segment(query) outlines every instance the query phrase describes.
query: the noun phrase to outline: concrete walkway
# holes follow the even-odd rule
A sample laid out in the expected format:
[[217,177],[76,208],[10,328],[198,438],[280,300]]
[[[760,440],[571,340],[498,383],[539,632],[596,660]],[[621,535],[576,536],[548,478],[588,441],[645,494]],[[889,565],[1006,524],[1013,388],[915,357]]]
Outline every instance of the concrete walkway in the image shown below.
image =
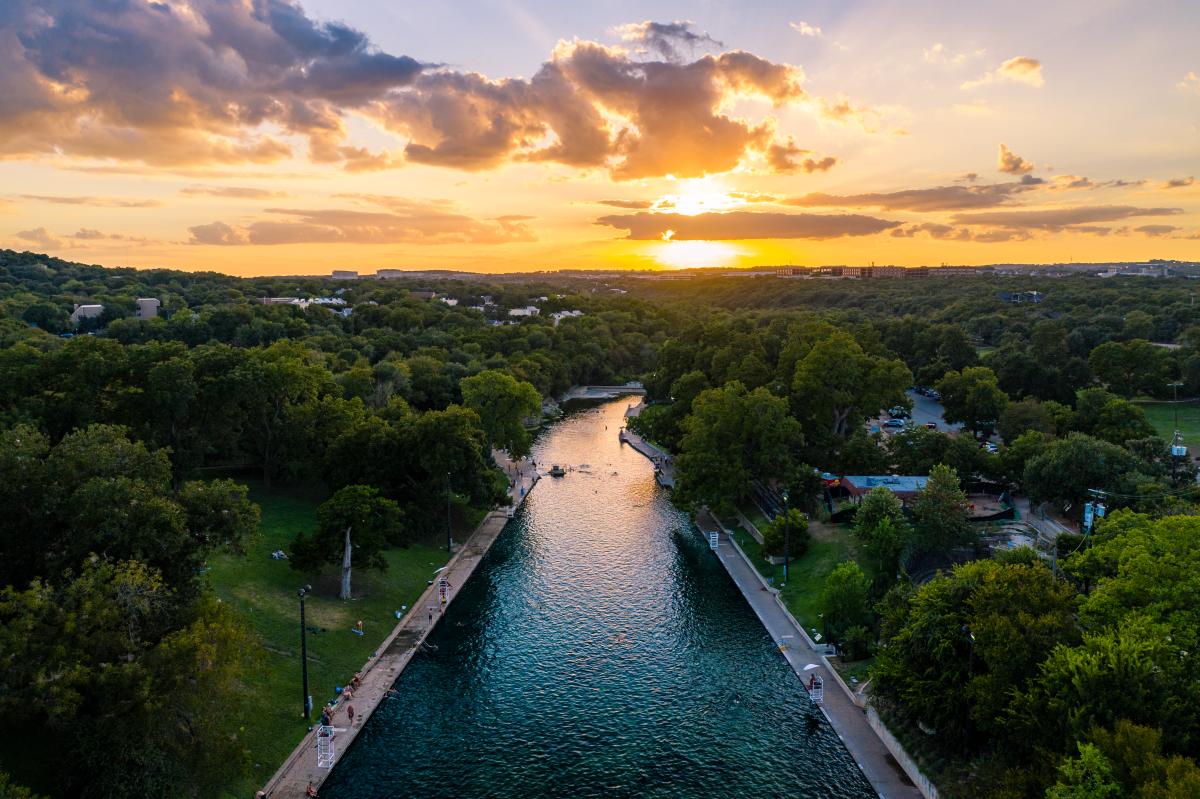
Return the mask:
[[[674,488],[675,483],[673,469],[673,460],[670,454],[658,447],[646,441],[637,434],[624,427],[619,432],[619,440],[629,445],[652,461],[655,467],[655,476],[658,483],[667,488]],[[630,406],[625,413],[626,418],[638,416],[644,405],[640,402]]]
[[[365,722],[384,699],[410,660],[445,613],[445,609],[470,577],[508,521],[511,511],[502,509],[490,512],[437,576],[361,670],[362,683],[351,699],[340,701],[333,710],[335,765],[357,736]],[[318,768],[316,762],[316,726],[303,739],[263,789],[266,796],[289,799],[305,797],[308,784],[320,787],[332,769]],[[502,453],[494,453],[498,462],[510,477],[509,495],[516,509],[540,477],[529,461],[512,462]],[[444,604],[439,595],[439,581],[446,578],[448,589]],[[347,706],[353,706],[355,713],[353,724],[349,719]],[[314,708],[314,718],[319,719],[321,708]]]
[[[768,587],[757,571],[725,535],[721,535],[716,553],[793,670],[805,682],[813,672],[821,677],[825,687],[822,711],[863,773],[882,799],[918,799],[922,796],[869,725],[865,712],[854,704],[838,685],[823,659],[810,645],[806,634],[782,606],[775,592]],[[720,530],[720,526],[706,511],[697,515],[697,524],[705,534]],[[817,664],[817,669],[804,671],[809,664]]]

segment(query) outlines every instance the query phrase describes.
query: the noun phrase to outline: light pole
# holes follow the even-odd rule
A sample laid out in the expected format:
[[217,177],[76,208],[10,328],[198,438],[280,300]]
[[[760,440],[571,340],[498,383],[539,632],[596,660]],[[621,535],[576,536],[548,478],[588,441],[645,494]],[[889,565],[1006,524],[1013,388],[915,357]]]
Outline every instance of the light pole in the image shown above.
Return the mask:
[[300,606],[300,633],[301,649],[302,683],[303,694],[302,701],[303,705],[302,716],[307,721],[311,721],[311,701],[309,692],[306,639],[305,604],[305,596],[311,589],[311,585],[306,585],[298,590]]
[[448,471],[446,475],[447,480],[446,485],[446,520],[447,542],[447,553],[452,554],[451,517],[451,475]]
[[789,503],[789,493],[786,487],[781,492],[783,501],[784,515],[784,584],[787,584],[789,577],[790,545],[790,526]]
[[1182,450],[1181,436],[1179,431],[1178,416],[1178,388],[1183,384],[1177,381],[1167,384],[1173,388],[1173,403],[1174,425],[1173,436],[1170,448],[1171,461],[1172,465],[1172,475],[1171,473],[1172,485],[1176,482],[1178,464],[1181,458],[1180,453],[1186,456],[1186,450]]

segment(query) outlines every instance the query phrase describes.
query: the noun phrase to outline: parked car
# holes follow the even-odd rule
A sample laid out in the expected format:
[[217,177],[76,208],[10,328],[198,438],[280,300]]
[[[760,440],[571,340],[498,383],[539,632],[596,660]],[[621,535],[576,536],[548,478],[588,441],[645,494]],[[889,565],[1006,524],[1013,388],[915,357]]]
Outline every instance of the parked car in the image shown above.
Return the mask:
[[926,396],[935,401],[940,401],[942,397],[938,391],[931,389],[929,389],[926,394]]
[[885,428],[898,429],[906,427],[906,424],[904,420],[892,418],[882,423]]
[[985,442],[981,444],[981,448],[987,452],[993,454],[997,453],[999,450],[998,446],[992,442]]
[[928,422],[923,425],[926,429],[933,430],[937,430],[938,426],[936,422]]
[[901,406],[892,407],[888,412],[893,419],[905,419],[909,417],[909,411]]

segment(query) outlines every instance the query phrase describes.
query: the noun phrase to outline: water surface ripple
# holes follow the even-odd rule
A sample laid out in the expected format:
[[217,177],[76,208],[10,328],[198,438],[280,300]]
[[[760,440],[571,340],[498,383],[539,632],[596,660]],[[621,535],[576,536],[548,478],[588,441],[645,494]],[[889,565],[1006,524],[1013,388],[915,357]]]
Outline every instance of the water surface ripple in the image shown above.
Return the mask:
[[702,538],[654,482],[650,463],[616,438],[626,400],[571,414],[541,435],[533,455],[542,467],[555,463],[576,468],[562,479],[543,478],[428,640],[437,650],[415,656],[396,684],[396,695],[381,705],[319,793],[325,799],[361,799],[387,797],[576,797],[869,797],[875,795],[825,720],[809,703],[797,679]]

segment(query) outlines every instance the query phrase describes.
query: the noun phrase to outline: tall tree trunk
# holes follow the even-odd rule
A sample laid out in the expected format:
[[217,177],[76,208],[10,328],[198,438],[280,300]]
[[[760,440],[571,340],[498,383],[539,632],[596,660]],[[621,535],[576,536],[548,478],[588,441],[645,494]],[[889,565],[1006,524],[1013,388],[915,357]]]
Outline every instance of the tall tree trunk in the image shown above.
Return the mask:
[[344,600],[351,598],[351,562],[352,558],[351,539],[351,527],[347,527],[345,533],[345,539],[343,560],[342,567],[342,576],[340,598]]

